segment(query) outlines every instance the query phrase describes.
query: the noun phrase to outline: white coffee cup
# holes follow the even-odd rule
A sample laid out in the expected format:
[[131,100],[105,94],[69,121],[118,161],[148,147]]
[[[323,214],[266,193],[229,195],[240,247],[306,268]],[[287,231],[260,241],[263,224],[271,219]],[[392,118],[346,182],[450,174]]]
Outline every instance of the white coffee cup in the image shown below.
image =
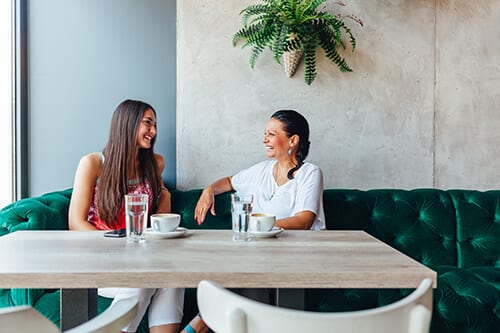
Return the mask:
[[152,229],[156,232],[164,233],[171,232],[175,231],[178,227],[180,223],[180,215],[173,213],[159,213],[151,215],[151,223]]
[[276,220],[276,218],[274,215],[258,213],[254,213],[250,215],[249,224],[249,231],[266,232],[272,230]]

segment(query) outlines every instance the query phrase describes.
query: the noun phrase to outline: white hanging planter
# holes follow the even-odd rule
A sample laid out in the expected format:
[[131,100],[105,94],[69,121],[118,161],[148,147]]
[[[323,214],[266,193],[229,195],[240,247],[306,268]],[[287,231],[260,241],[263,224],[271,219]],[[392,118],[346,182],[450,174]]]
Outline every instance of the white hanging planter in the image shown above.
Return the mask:
[[289,78],[293,76],[296,71],[301,60],[303,55],[303,50],[293,50],[295,51],[284,52],[282,57],[285,70],[285,73]]

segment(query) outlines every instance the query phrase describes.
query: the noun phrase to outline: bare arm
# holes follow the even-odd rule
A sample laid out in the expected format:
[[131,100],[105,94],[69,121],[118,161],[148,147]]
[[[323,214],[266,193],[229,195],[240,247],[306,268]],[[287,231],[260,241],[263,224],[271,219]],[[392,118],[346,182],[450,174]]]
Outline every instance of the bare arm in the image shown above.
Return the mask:
[[310,211],[302,211],[293,216],[277,220],[276,221],[275,225],[282,228],[287,229],[305,230],[309,230],[313,224],[317,215]]
[[81,158],[75,176],[72,195],[68,212],[69,226],[69,230],[96,230],[95,226],[88,222],[87,219],[95,185],[100,173],[101,163],[99,155],[95,153],[92,153]]
[[227,192],[233,190],[231,182],[231,177],[227,177],[219,179],[206,188],[203,191],[198,201],[195,209],[195,213],[194,217],[198,225],[202,224],[206,216],[206,213],[210,210],[211,214],[215,216],[216,215],[214,203],[215,201],[214,197],[219,194]]
[[[171,197],[170,193],[167,188],[163,186],[163,182],[162,184],[162,188],[159,197],[157,208],[155,213],[167,213],[171,212]],[[164,159],[161,155],[157,154],[155,154],[155,158],[158,166],[160,176],[163,172],[165,163]]]
[[323,179],[321,170],[318,168],[313,168],[308,171],[305,178],[299,185],[297,192],[300,201],[304,201],[308,203],[299,205],[304,208],[293,216],[286,218],[277,220],[276,225],[285,229],[298,229],[309,230],[314,223],[317,217],[315,211],[320,211],[323,192]]

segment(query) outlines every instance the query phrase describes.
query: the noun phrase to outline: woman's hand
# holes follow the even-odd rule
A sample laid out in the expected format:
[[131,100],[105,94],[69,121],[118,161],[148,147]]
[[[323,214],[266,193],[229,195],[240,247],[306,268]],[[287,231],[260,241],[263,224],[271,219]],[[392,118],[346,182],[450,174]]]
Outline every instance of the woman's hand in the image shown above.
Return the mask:
[[203,191],[197,203],[194,214],[194,218],[198,225],[200,225],[203,223],[207,213],[210,209],[211,214],[214,216],[216,215],[215,208],[215,195],[216,195],[233,190],[231,182],[231,177],[226,177],[218,180],[203,190]]
[[211,187],[206,187],[203,191],[196,205],[194,217],[198,225],[201,225],[204,221],[204,220],[209,209],[211,213],[214,217],[216,215],[214,201],[215,203],[215,198],[214,193]]

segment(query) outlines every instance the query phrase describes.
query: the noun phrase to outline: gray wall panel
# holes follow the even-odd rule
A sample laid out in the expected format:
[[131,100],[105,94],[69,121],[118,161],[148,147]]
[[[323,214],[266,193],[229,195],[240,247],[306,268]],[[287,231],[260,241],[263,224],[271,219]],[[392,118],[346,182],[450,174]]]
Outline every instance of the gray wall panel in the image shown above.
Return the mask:
[[31,196],[72,186],[74,174],[81,155],[101,150],[107,140],[111,115],[118,103],[127,98],[140,99],[152,104],[158,114],[158,138],[156,148],[166,159],[166,168],[163,176],[169,187],[176,183],[175,128],[176,115],[175,86],[176,75],[175,60],[176,7],[175,0],[72,0],[30,0],[28,5],[29,97],[29,187]]

